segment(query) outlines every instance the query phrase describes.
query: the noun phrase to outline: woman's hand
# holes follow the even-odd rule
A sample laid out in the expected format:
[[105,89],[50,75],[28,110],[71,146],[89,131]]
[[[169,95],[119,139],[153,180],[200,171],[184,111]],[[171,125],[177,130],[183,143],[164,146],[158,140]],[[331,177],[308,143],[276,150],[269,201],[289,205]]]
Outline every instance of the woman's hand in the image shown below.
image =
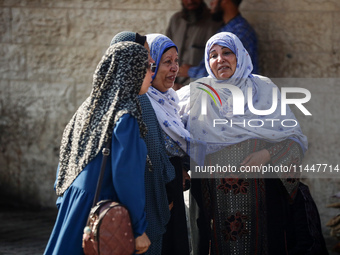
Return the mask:
[[142,254],[146,252],[151,244],[151,243],[148,237],[145,232],[142,235],[136,238],[135,237],[136,254]]
[[188,75],[188,71],[192,66],[187,64],[183,64],[183,65],[179,67],[179,70],[177,76],[180,77],[189,77]]
[[187,172],[187,171],[183,169],[182,172],[182,180],[183,184],[182,182],[183,187],[183,191],[185,191],[189,189],[190,187],[190,184],[189,186],[189,187],[186,187],[186,180],[188,180],[189,181],[189,185],[190,183],[190,179],[191,180],[190,176]]
[[245,158],[240,164],[240,165],[247,166],[259,166],[267,164],[270,160],[270,154],[268,150],[264,149],[261,150],[253,153],[252,153]]
[[169,205],[169,211],[171,211],[174,205],[174,202],[171,202]]

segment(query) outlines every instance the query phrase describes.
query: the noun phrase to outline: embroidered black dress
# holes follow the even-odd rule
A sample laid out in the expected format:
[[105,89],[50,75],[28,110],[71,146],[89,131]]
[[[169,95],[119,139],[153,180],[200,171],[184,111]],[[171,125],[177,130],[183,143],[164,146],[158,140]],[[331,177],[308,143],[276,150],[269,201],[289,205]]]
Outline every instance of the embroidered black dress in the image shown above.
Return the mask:
[[[200,187],[195,187],[201,190],[201,197],[196,197],[204,212],[198,221],[201,234],[200,243],[201,247],[200,254],[207,254],[210,240],[210,254],[233,254],[237,255],[246,254],[286,254],[287,248],[285,235],[288,222],[287,208],[294,197],[298,184],[297,179],[283,179],[247,178],[234,176],[236,178],[222,178],[200,179]],[[225,148],[220,151],[207,156],[204,164],[209,165],[217,160],[221,164],[237,166],[243,159],[251,153],[267,147],[271,155],[271,165],[281,165],[300,164],[302,157],[302,152],[300,146],[292,140],[287,140],[274,145],[257,139],[252,139]],[[279,212],[278,218],[270,213]],[[210,234],[204,236],[205,231]]]

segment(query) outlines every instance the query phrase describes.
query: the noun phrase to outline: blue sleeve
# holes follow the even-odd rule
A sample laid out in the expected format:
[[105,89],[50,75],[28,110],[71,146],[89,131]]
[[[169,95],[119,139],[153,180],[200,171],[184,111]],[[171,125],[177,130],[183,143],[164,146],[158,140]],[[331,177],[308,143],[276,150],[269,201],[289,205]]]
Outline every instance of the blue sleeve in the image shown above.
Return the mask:
[[140,138],[139,126],[136,119],[128,114],[124,114],[116,124],[114,129],[111,149],[112,149],[111,158],[112,156],[112,174],[113,184],[120,202],[127,207],[130,213],[132,223],[135,237],[142,235],[145,231],[147,225],[145,209],[145,189],[144,178],[147,152],[145,143],[141,137]]
[[253,70],[252,73],[254,74],[258,74],[258,64],[257,45],[257,39],[254,34],[248,33],[244,33],[240,35],[239,38],[243,44],[245,48],[248,52],[251,58],[253,66]]
[[208,72],[206,71],[204,58],[204,56],[198,66],[196,66],[189,68],[188,73],[189,77],[194,79],[203,78],[201,77],[206,77],[208,76]]
[[245,19],[240,15],[239,15],[224,26],[219,29],[217,33],[222,32],[230,32],[236,35],[240,40],[245,48],[248,52],[252,60],[253,65],[253,69],[252,73],[257,74],[259,73],[258,61],[257,44],[257,37],[255,31]]

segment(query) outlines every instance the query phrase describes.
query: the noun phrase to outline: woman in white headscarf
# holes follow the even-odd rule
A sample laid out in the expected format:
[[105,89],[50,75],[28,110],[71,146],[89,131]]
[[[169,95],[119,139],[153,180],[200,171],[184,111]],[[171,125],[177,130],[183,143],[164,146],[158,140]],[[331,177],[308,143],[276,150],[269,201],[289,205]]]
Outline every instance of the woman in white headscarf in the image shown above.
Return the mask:
[[[200,254],[207,254],[209,247],[209,238],[211,242],[211,254],[283,254],[293,246],[293,235],[290,231],[289,223],[289,203],[293,201],[298,187],[298,179],[288,173],[275,175],[242,174],[240,169],[263,169],[270,166],[277,167],[293,167],[299,165],[307,148],[307,139],[302,133],[299,125],[293,113],[286,107],[286,116],[281,114],[281,104],[279,94],[273,95],[273,91],[278,88],[268,78],[252,74],[252,63],[249,55],[238,38],[232,33],[223,32],[215,35],[206,43],[205,62],[209,76],[198,80],[183,88],[177,92],[180,100],[182,118],[192,137],[206,144],[205,156],[205,167],[210,166],[229,167],[229,174],[217,175],[206,173],[196,176],[202,178],[192,183],[192,191],[201,209],[201,214],[198,220],[200,233]],[[262,111],[260,115],[254,114],[256,110]],[[192,178],[196,174],[192,168]],[[196,169],[208,169],[200,166]],[[242,93],[246,99],[242,101]],[[275,109],[275,100],[278,104]]]

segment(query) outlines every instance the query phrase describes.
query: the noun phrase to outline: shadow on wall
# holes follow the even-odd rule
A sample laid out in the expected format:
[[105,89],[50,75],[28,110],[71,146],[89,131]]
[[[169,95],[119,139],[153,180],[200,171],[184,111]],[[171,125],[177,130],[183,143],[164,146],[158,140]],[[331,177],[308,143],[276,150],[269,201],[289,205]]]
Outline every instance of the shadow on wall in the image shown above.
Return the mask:
[[[39,140],[41,135],[46,127],[46,116],[42,115],[39,117],[33,116],[34,110],[30,109],[35,100],[27,98],[23,98],[23,100],[12,100],[8,98],[0,98],[0,142],[0,188],[2,197],[8,198],[7,201],[15,204],[35,206],[44,206],[52,202],[54,207],[53,188],[53,183],[50,182],[56,178],[46,171],[51,159],[46,160],[46,156],[36,153],[36,147],[39,147]],[[42,194],[44,189],[50,189],[51,195]]]

